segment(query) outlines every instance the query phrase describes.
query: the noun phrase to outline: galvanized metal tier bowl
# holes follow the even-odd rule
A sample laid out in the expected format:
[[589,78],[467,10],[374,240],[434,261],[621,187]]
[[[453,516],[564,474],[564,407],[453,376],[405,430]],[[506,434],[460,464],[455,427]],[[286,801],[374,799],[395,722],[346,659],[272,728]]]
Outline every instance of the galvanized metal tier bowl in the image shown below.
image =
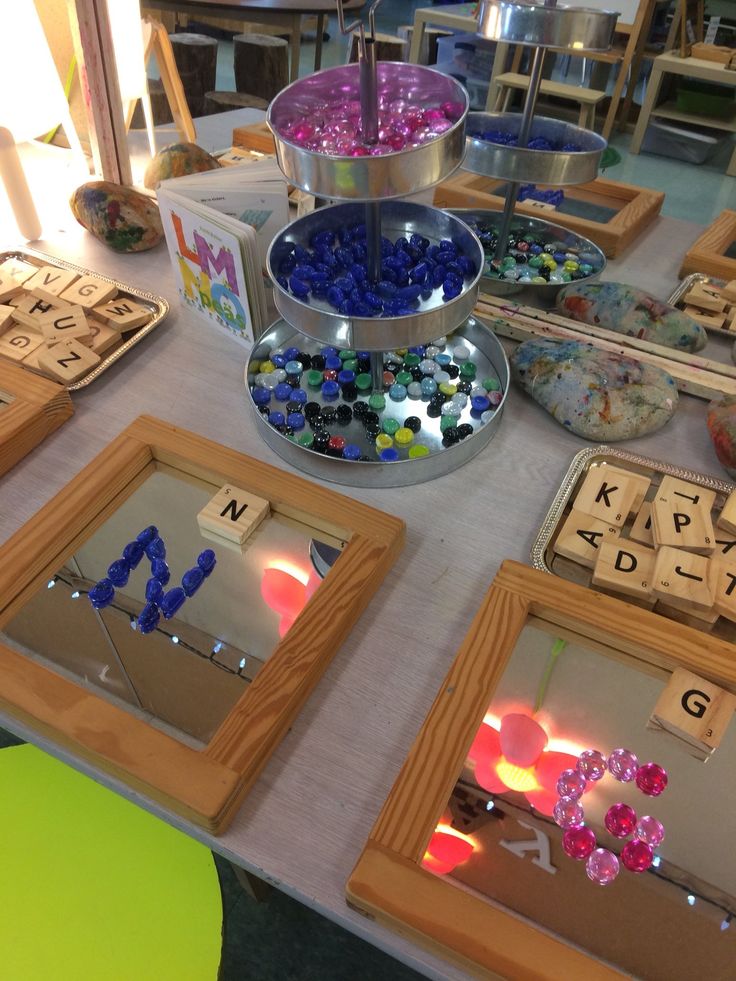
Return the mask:
[[[461,168],[474,173],[505,180],[526,183],[541,183],[554,186],[575,185],[592,181],[598,174],[601,156],[607,145],[606,141],[596,133],[566,122],[545,117],[537,117],[533,120],[529,140],[545,139],[552,146],[560,149],[547,150],[501,144],[482,139],[480,134],[492,131],[518,137],[522,116],[517,113],[497,113],[469,112],[466,125],[466,155]],[[578,150],[562,150],[567,146],[577,146]]]
[[574,50],[605,51],[611,47],[618,12],[571,6],[558,6],[532,2],[497,0],[482,0],[479,11],[477,34],[485,38],[506,43]]
[[430,187],[449,177],[461,163],[465,150],[465,119],[469,105],[468,95],[464,87],[453,77],[423,66],[391,62],[379,62],[377,66],[377,86],[379,106],[401,99],[425,110],[451,101],[464,107],[462,114],[446,132],[421,145],[379,156],[339,156],[320,153],[299,145],[285,135],[291,125],[305,117],[315,117],[328,105],[347,100],[360,101],[360,73],[358,63],[326,69],[294,82],[277,95],[269,107],[267,121],[274,137],[278,163],[288,180],[296,186],[314,195],[335,200],[374,200],[401,197]]
[[315,234],[327,230],[336,232],[366,222],[366,206],[350,203],[321,208],[293,222],[274,238],[268,253],[267,267],[274,284],[274,303],[283,318],[303,333],[326,344],[369,351],[383,351],[420,344],[453,331],[469,316],[476,302],[484,255],[480,242],[464,221],[449,212],[407,201],[388,201],[380,204],[382,235],[392,241],[418,233],[436,244],[443,239],[451,239],[475,265],[478,274],[465,281],[459,297],[445,301],[441,287],[427,300],[421,300],[413,314],[393,317],[359,317],[340,314],[324,300],[310,297],[308,302],[300,299],[277,283],[282,260],[291,254],[294,244],[309,248]]
[[[601,249],[589,240],[568,229],[542,219],[517,214],[513,217],[510,232],[521,236],[530,234],[543,244],[558,243],[568,251],[595,256],[596,271],[588,276],[574,281],[579,284],[592,282],[600,276],[606,266],[606,258]],[[480,282],[480,291],[497,296],[507,296],[516,302],[548,310],[554,306],[557,294],[566,284],[547,283],[541,284],[523,283],[482,275]],[[503,215],[501,211],[478,209],[453,209],[452,213],[463,219],[472,228],[475,223],[489,224],[500,228]]]

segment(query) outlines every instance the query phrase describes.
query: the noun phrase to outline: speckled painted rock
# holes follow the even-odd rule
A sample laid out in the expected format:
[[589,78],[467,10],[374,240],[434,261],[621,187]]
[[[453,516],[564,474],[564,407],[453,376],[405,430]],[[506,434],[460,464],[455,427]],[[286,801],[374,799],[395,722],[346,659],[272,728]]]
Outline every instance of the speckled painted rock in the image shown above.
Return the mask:
[[134,189],[105,181],[93,181],[76,188],[70,199],[71,210],[79,223],[98,239],[117,252],[137,252],[151,249],[163,239],[163,231],[159,211],[155,201]]
[[533,339],[520,344],[511,356],[513,376],[525,391],[561,424],[575,434],[587,439],[605,442],[625,440],[656,431],[670,419],[677,407],[678,393],[674,380],[659,368],[641,363],[631,358],[600,351],[591,345],[575,341],[557,341],[545,339]]
[[570,319],[596,326],[672,348],[692,352],[702,349],[707,342],[707,334],[703,327],[683,312],[665,303],[660,302],[643,291],[624,284],[608,282],[597,282],[590,284],[576,284],[564,288],[558,293],[556,301],[558,309]]
[[719,402],[712,402],[709,406],[707,421],[708,428],[718,459],[730,476],[736,478],[736,397],[727,397]]
[[197,145],[192,143],[177,143],[165,147],[153,157],[146,169],[144,177],[144,185],[150,189],[155,189],[161,181],[186,175],[221,168],[220,162]]

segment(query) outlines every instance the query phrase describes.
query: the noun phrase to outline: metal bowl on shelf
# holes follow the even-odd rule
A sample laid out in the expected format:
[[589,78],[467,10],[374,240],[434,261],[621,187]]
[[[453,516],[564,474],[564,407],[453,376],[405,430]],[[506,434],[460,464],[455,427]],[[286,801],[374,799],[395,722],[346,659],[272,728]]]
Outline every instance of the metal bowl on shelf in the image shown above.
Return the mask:
[[499,113],[470,112],[466,124],[466,155],[461,168],[474,173],[509,181],[524,183],[541,183],[554,186],[575,185],[592,181],[598,174],[601,156],[608,142],[596,133],[566,122],[545,117],[534,117],[529,139],[545,139],[553,146],[577,145],[582,149],[574,151],[533,149],[491,142],[480,137],[482,132],[495,131],[518,137],[522,116],[518,113]]
[[[401,422],[410,416],[419,417],[423,425],[415,441],[428,449],[427,455],[411,459],[405,449],[400,459],[388,463],[376,458],[374,446],[368,442],[363,427],[355,418],[335,431],[352,443],[357,444],[369,459],[353,461],[329,456],[304,446],[275,429],[261,413],[251,395],[260,363],[277,347],[297,346],[305,353],[318,353],[319,345],[302,336],[290,325],[280,319],[263,333],[253,347],[245,371],[246,399],[254,414],[256,428],[267,445],[294,467],[319,478],[350,486],[371,488],[407,486],[433,479],[452,472],[467,462],[484,448],[498,431],[510,383],[510,368],[504,349],[492,330],[475,316],[468,318],[448,341],[448,350],[461,343],[467,350],[469,357],[477,366],[479,380],[488,376],[496,377],[504,396],[488,422],[480,423],[467,405],[458,423],[472,423],[474,433],[448,448],[442,444],[441,418],[427,417],[427,401],[407,399],[396,403],[387,398],[385,409],[378,411],[381,424],[387,417]],[[317,390],[309,389],[309,399],[323,404],[323,399]]]
[[[512,221],[510,232],[520,235],[532,234],[546,244],[559,243],[567,250],[596,257],[595,272],[574,282],[578,284],[590,283],[597,279],[605,269],[606,257],[600,248],[588,239],[566,228],[545,220],[519,214],[515,214]],[[523,283],[513,280],[500,279],[484,274],[480,281],[480,292],[498,296],[507,296],[516,302],[543,309],[550,309],[554,306],[558,292],[568,284],[545,283],[541,284]],[[478,209],[453,209],[452,213],[467,223],[471,229],[478,223],[501,225],[503,215],[501,211]]]
[[451,239],[474,264],[478,272],[472,279],[466,280],[459,296],[445,302],[441,287],[427,300],[421,300],[417,309],[409,315],[389,317],[353,317],[340,314],[324,300],[312,298],[307,302],[299,299],[277,282],[282,260],[290,254],[294,244],[309,248],[314,235],[325,230],[335,231],[365,222],[366,206],[350,203],[321,208],[293,222],[274,238],[268,252],[267,267],[274,284],[274,304],[283,318],[309,337],[338,347],[372,351],[383,351],[416,345],[450,333],[469,316],[476,302],[479,282],[484,262],[484,253],[479,240],[463,220],[448,212],[406,201],[389,201],[380,204],[382,236],[393,239],[418,233],[435,244],[444,239]]
[[478,19],[477,33],[485,38],[506,43],[581,51],[604,51],[611,48],[618,12],[583,7],[567,6],[530,2],[501,0],[481,0]]
[[289,181],[303,190],[320,197],[336,200],[377,200],[404,196],[433,186],[450,176],[459,166],[465,151],[465,118],[469,105],[469,97],[464,87],[453,77],[423,66],[392,62],[379,62],[377,66],[378,105],[401,99],[423,110],[446,103],[457,103],[463,107],[462,113],[447,131],[421,145],[378,156],[340,156],[322,153],[299,145],[286,135],[289,126],[305,117],[315,118],[326,105],[345,100],[360,101],[360,73],[358,63],[326,69],[294,82],[279,93],[270,104],[266,120],[273,134],[279,166]]

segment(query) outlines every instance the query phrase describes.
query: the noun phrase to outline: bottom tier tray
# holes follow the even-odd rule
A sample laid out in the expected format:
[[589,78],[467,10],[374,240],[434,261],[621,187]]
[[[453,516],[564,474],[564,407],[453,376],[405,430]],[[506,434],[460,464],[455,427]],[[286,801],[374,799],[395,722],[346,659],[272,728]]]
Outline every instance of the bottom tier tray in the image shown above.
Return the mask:
[[[299,354],[311,356],[344,356],[356,352],[337,352],[307,338],[281,319],[264,333],[254,347],[244,373],[250,405],[263,438],[274,451],[297,468],[324,479],[353,486],[384,487],[410,485],[438,477],[455,470],[477,454],[491,440],[500,423],[509,383],[509,364],[501,344],[491,330],[476,317],[471,317],[425,359],[413,364],[420,349],[412,349],[401,356],[392,351],[383,356],[387,368],[395,367],[397,375],[407,356],[417,375],[424,360],[436,363],[438,371],[446,370],[447,355],[451,372],[459,368],[458,376],[445,383],[454,386],[463,381],[462,388],[486,388],[491,402],[497,402],[482,412],[473,407],[473,398],[484,398],[481,392],[468,397],[467,403],[455,417],[456,442],[450,444],[441,423],[446,414],[434,415],[430,394],[396,400],[389,393],[391,378],[387,376],[384,407],[370,407],[371,390],[346,393],[333,399],[325,398],[316,376],[309,378],[307,368],[296,385],[292,398],[279,398],[289,393],[282,389],[277,395],[275,381],[282,378],[277,367],[274,380],[265,388],[262,367],[276,349],[298,349]],[[277,430],[281,420],[270,415],[277,411],[288,417],[287,404],[301,400],[302,409],[309,402],[320,406],[319,420],[309,421],[304,412],[297,412],[293,432]],[[386,448],[396,451],[396,460],[380,458],[382,439],[376,444],[377,430],[392,440]],[[318,431],[340,439],[323,450],[313,448],[313,440]],[[343,447],[354,447],[355,460],[342,457]],[[270,400],[265,395],[253,396],[257,389],[270,391]],[[374,413],[365,424],[365,412]],[[452,393],[447,389],[446,399],[452,401]],[[422,377],[433,378],[429,370]],[[323,435],[318,444],[326,443]]]

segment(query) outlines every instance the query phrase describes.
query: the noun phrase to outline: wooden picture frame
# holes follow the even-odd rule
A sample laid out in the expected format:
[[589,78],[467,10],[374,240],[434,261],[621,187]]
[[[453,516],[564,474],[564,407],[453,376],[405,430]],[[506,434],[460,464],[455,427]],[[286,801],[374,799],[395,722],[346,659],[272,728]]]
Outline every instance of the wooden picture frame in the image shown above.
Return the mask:
[[151,417],[138,418],[0,549],[0,630],[156,469],[175,470],[183,480],[203,481],[217,487],[229,483],[269,501],[272,513],[307,524],[328,541],[347,542],[332,570],[203,749],[194,748],[95,693],[0,643],[0,709],[27,727],[184,818],[217,835],[225,829],[271,755],[403,546],[404,522],[337,493]]
[[[591,182],[563,189],[567,197],[593,204],[601,204],[617,212],[609,221],[602,222],[563,213],[556,209],[539,208],[534,202],[524,201],[516,205],[516,213],[544,219],[569,229],[591,240],[610,258],[620,256],[632,242],[647,229],[660,212],[665,196],[662,192],[597,177]],[[462,208],[480,208],[503,212],[505,197],[497,192],[507,183],[501,180],[458,170],[452,177],[437,186],[434,197],[434,206],[445,209]],[[539,185],[540,189],[546,189],[545,185]]]
[[661,616],[508,560],[501,567],[475,617],[382,810],[347,885],[348,903],[357,909],[410,937],[477,977],[500,976],[517,979],[581,978],[590,981],[620,978],[622,973],[530,922],[424,869],[421,864],[429,841],[453,791],[473,741],[525,625],[541,621],[554,625],[557,635],[591,644],[596,651],[646,670],[669,673],[680,666],[735,693],[736,669],[732,645],[675,622],[664,625]]
[[32,373],[4,359],[0,359],[0,476],[6,472],[73,414],[73,407],[69,393],[63,385]]
[[695,241],[687,252],[680,269],[680,277],[694,273],[701,273],[728,281],[736,279],[736,259],[724,254],[736,241],[736,210],[727,210],[721,212],[715,220]]

